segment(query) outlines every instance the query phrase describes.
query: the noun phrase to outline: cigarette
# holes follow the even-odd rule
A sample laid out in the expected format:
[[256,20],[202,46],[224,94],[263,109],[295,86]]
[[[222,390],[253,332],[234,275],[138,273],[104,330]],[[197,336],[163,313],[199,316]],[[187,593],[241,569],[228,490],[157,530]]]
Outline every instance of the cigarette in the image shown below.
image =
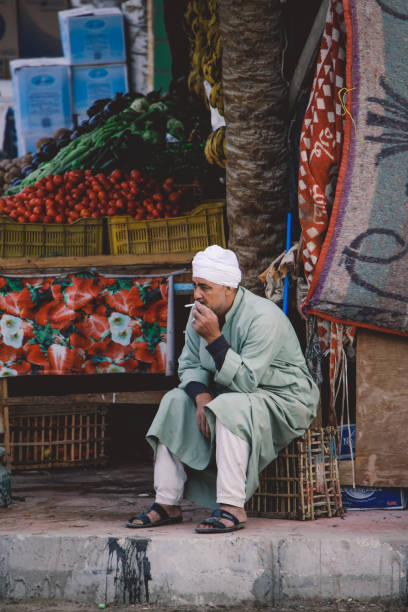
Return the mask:
[[195,304],[196,303],[192,303],[188,304],[185,304],[184,307],[186,308],[190,308],[194,306]]

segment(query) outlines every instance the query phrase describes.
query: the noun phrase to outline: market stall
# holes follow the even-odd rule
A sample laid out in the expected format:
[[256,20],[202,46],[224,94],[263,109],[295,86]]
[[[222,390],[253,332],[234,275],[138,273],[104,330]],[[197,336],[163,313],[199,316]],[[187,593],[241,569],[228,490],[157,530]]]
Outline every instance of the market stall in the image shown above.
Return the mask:
[[[71,130],[65,128],[37,141],[35,153],[24,159],[27,165],[8,175],[0,202],[0,305],[1,335],[0,351],[2,392],[0,418],[8,465],[17,468],[70,466],[106,461],[106,408],[115,404],[158,404],[167,384],[157,384],[157,377],[175,377],[176,337],[182,336],[182,329],[175,327],[175,296],[191,290],[189,263],[196,252],[214,242],[225,246],[223,186],[205,158],[204,147],[210,124],[206,109],[199,114],[187,99],[159,92],[143,95],[124,92],[94,101],[87,110],[87,117]],[[75,393],[75,379],[79,376],[86,380],[95,377],[133,377],[135,391],[121,391],[120,382],[115,393],[83,392]],[[46,383],[56,376],[72,380],[72,390],[61,395]],[[46,376],[41,394],[29,394],[28,378]],[[21,380],[21,385],[6,384],[10,378]]]

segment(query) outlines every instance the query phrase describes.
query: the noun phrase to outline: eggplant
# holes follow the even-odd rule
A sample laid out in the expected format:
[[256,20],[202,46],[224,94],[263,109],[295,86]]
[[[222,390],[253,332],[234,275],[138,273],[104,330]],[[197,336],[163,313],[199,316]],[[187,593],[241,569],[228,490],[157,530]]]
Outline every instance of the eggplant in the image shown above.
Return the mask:
[[90,121],[86,120],[85,120],[81,122],[79,126],[80,129],[83,130],[83,133],[89,131],[90,123]]
[[36,168],[32,165],[27,165],[22,169],[21,174],[24,178],[25,177],[32,173]]
[[50,159],[56,154],[57,150],[57,146],[55,142],[54,141],[50,141],[41,146],[41,153],[44,157],[44,161],[48,161]]
[[31,165],[33,165],[37,166],[43,162],[43,161],[47,161],[47,156],[40,152],[37,152],[32,156]]
[[57,144],[58,150],[62,149],[70,143],[70,138],[68,137],[62,137],[58,139]]
[[86,110],[87,114],[90,118],[97,114],[97,113],[101,112],[104,107],[111,99],[109,98],[104,98],[102,99],[97,100]]
[[98,113],[91,117],[89,120],[88,125],[89,123],[89,127],[92,130],[100,126],[104,123],[104,118],[101,112],[98,112]]

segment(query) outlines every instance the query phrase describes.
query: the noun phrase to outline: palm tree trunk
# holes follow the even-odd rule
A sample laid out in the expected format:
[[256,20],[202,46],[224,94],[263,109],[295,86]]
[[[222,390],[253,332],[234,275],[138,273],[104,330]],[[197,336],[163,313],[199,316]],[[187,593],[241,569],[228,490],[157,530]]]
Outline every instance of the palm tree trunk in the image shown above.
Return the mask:
[[227,215],[229,226],[229,247],[237,253],[243,273],[243,284],[248,288],[259,293],[263,290],[257,277],[284,248],[286,215],[288,200],[286,125],[286,85],[281,76],[281,17],[280,0],[220,0],[220,25],[223,44],[223,79],[225,114],[227,129],[226,145],[227,155],[226,181],[227,195]]

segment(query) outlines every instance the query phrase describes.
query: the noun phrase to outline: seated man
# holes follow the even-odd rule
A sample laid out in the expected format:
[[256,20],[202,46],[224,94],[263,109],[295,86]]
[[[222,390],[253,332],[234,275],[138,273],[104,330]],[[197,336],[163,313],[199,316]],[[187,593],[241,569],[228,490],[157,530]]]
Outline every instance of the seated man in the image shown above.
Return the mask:
[[258,474],[277,457],[278,452],[306,430],[316,414],[319,392],[309,373],[296,335],[289,320],[275,304],[239,286],[241,274],[236,254],[214,244],[196,255],[192,263],[195,302],[187,324],[185,343],[179,362],[180,386],[165,395],[147,434],[147,439],[155,451],[154,483],[157,501],[145,512],[128,520],[127,527],[141,528],[182,522],[180,503],[184,497],[216,510],[195,529],[197,533],[225,533],[244,527],[246,516],[244,505],[258,487]]

